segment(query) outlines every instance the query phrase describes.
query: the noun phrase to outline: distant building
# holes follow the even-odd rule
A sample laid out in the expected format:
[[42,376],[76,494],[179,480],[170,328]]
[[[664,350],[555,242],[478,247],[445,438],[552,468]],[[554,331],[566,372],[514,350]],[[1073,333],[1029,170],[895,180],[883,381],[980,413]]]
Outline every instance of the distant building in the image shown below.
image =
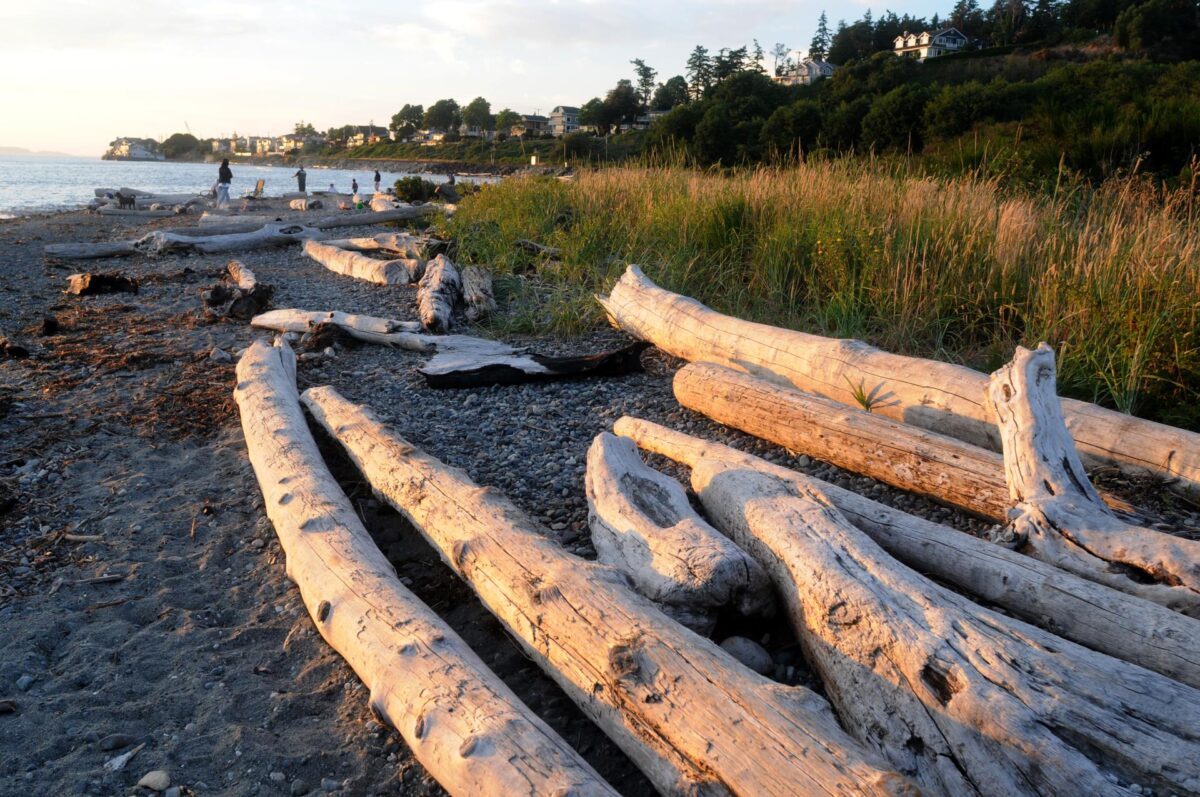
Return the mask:
[[229,138],[218,138],[212,140],[212,149],[214,153],[223,154],[230,154],[233,150],[233,140]]
[[460,136],[467,138],[478,138],[490,141],[495,136],[495,131],[482,128],[476,126],[472,126],[462,123],[458,129]]
[[773,80],[783,85],[811,85],[821,79],[831,77],[838,67],[826,61],[819,59],[804,58],[798,61],[789,60],[777,70]]
[[152,139],[143,139],[127,137],[122,137],[111,142],[108,149],[102,158],[108,160],[155,161],[165,160],[165,156],[159,151],[157,142]]
[[579,130],[579,119],[580,111],[579,107],[559,106],[554,108],[549,117],[548,124],[550,132],[555,136],[559,137]]
[[353,127],[347,139],[346,143],[347,147],[359,147],[374,144],[389,138],[389,131],[385,128],[371,125]]
[[539,136],[546,132],[549,125],[549,121],[547,117],[539,115],[522,114],[519,122],[510,128],[510,134],[516,136],[526,135]]
[[278,137],[275,142],[277,151],[285,154],[301,150],[307,145],[311,144],[315,146],[321,146],[325,141],[325,137],[315,134],[294,134],[286,134]]
[[969,43],[967,37],[955,28],[946,28],[934,32],[926,31],[914,34],[906,31],[894,39],[894,51],[898,56],[915,58],[920,61],[960,51]]

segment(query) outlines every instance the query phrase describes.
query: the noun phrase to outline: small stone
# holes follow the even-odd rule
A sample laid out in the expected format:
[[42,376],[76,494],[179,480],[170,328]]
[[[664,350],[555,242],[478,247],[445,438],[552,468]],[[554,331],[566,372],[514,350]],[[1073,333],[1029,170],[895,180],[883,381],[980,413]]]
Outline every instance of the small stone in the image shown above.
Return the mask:
[[182,797],[182,789],[178,786],[172,786],[163,793],[165,797]]
[[294,797],[299,797],[308,793],[310,791],[308,784],[301,779],[298,778],[293,780],[290,787],[290,794]]
[[231,363],[233,359],[231,354],[218,347],[214,347],[211,351],[209,357],[210,360],[216,363]]
[[274,782],[281,783],[285,781],[286,777],[284,773],[279,771],[274,771],[269,774],[269,779]]
[[106,752],[118,750],[126,747],[133,743],[134,737],[130,735],[121,733],[115,733],[107,736],[100,740],[99,745],[99,749]]
[[170,778],[168,772],[160,769],[161,770],[153,770],[147,773],[137,782],[137,786],[146,788],[158,792],[164,792],[170,785]]
[[725,639],[719,646],[743,664],[759,674],[767,674],[773,670],[773,662],[769,654],[761,645],[747,638],[736,636],[732,636]]
[[798,467],[803,468],[807,468],[811,466],[813,461],[809,456],[805,455],[801,455],[796,459],[796,463]]
[[321,782],[321,788],[326,792],[333,792],[338,791],[341,787],[340,783],[330,778],[323,778]]
[[16,685],[19,690],[23,692],[28,690],[33,685],[35,678],[27,673],[17,678]]

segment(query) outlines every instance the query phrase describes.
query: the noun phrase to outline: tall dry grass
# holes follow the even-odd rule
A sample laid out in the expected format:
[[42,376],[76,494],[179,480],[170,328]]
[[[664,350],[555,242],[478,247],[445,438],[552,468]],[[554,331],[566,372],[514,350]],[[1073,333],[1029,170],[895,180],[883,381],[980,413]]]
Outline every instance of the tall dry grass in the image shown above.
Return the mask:
[[1058,349],[1063,392],[1191,427],[1200,426],[1200,355],[1196,324],[1200,307],[1200,241],[1191,191],[1167,192],[1137,178],[1060,189],[1052,196],[1015,194],[990,179],[934,179],[877,163],[847,160],[783,169],[762,169],[729,175],[674,168],[613,169],[580,175],[574,182],[530,178],[505,181],[468,198],[450,224],[464,257],[512,274],[528,269],[528,256],[510,246],[519,237],[562,248],[561,261],[538,263],[537,276],[502,281],[514,298],[507,325],[516,330],[580,331],[602,318],[591,294],[605,290],[629,262],[639,263],[658,283],[738,316],[840,337],[859,337],[891,350],[967,363],[987,371],[1008,359],[1015,344],[1048,341]]

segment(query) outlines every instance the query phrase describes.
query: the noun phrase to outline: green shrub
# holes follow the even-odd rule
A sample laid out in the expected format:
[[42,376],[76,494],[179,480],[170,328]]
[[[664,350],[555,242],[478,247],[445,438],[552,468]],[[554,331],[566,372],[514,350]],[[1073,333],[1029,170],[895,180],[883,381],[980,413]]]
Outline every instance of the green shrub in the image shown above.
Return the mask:
[[396,180],[394,187],[395,193],[398,199],[408,202],[427,202],[433,198],[437,185],[418,176],[413,175]]

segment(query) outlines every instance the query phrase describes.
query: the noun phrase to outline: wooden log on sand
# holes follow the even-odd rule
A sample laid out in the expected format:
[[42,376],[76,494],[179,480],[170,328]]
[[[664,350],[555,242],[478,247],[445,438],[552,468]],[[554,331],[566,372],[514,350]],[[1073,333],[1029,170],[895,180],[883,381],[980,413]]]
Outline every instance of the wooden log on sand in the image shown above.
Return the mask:
[[1019,347],[1012,362],[992,374],[988,396],[999,424],[1003,442],[1005,472],[1018,513],[1009,524],[1022,551],[1070,572],[1130,593],[1158,601],[1193,616],[1200,616],[1200,542],[1133,525],[1116,518],[1105,506],[1089,480],[1064,423],[1061,405],[1055,392],[1055,361],[1053,351],[1044,344],[1034,351]]
[[863,743],[872,746],[931,793],[993,796],[1061,794],[1126,795],[1131,791],[1117,780],[1177,793],[1200,794],[1200,691],[1128,663],[1089,650],[1024,623],[987,610],[900,565],[840,514],[820,491],[717,460],[704,459],[692,471],[692,484],[712,521],[758,560],[773,578],[809,660],[819,672],[843,723]]
[[279,309],[255,316],[250,322],[252,327],[283,332],[305,333],[320,324],[333,323],[358,340],[371,343],[413,351],[427,353],[435,351],[436,347],[427,336],[419,334],[420,325],[415,322],[405,322],[362,315],[348,314],[337,311],[306,311],[294,309]]
[[[634,336],[649,341],[670,354],[689,360],[711,362],[768,378],[854,406],[857,393],[870,397],[878,414],[999,451],[999,435],[984,402],[988,376],[965,367],[886,353],[859,341],[831,339],[744,321],[717,313],[692,299],[660,289],[635,266],[631,266],[609,295],[600,299],[613,322]],[[1179,488],[1200,493],[1200,434],[1136,418],[1082,402],[1066,399],[1062,400],[1067,427],[1086,462],[1114,465],[1128,472],[1155,474],[1166,479],[1178,479]]]
[[746,616],[763,613],[773,606],[773,594],[767,576],[755,560],[714,529],[693,510],[679,484],[643,463],[633,442],[605,432],[597,436],[588,451],[585,487],[588,501],[591,536],[599,560],[627,573],[639,592],[662,606],[666,613],[687,626],[706,634],[711,630],[716,611],[730,605]]
[[270,224],[251,232],[189,236],[170,231],[155,231],[133,241],[74,244],[53,244],[46,246],[44,251],[47,256],[74,259],[84,259],[142,254],[153,257],[182,253],[196,253],[209,254],[277,247],[322,237],[318,229],[296,225]]
[[[719,422],[837,466],[934,499],[998,523],[1006,522],[1012,505],[1000,454],[831,400],[753,377],[736,370],[706,363],[692,363],[677,371],[672,385],[678,402]],[[1124,511],[1134,511],[1126,502],[1110,496],[1109,500]]]
[[580,756],[519,700],[448,625],[400,583],[392,566],[377,548],[322,459],[300,408],[295,383],[295,360],[289,347],[275,349],[261,341],[252,344],[238,364],[236,395],[250,459],[264,496],[266,509],[286,553],[287,574],[298,585],[304,603],[323,638],[344,657],[370,690],[370,704],[375,713],[398,730],[418,759],[448,792],[457,795],[569,794],[616,795]]
[[409,259],[380,260],[352,251],[345,250],[317,241],[306,241],[303,250],[305,255],[333,272],[361,280],[382,285],[407,285],[419,279],[423,270],[421,261]]
[[1155,671],[1200,689],[1200,621],[1180,614],[1158,604],[1120,592],[956,530],[865,498],[857,493],[774,464],[732,448],[693,437],[644,420],[626,416],[617,421],[613,431],[636,442],[639,447],[693,468],[704,459],[716,460],[745,469],[757,470],[803,489],[810,486],[827,497],[846,518],[897,559],[921,573],[938,578],[1053,633],[1090,648]]
[[605,732],[617,742],[664,795],[915,794],[910,784],[851,739],[840,727],[824,701],[801,687],[782,687],[740,666],[711,642],[670,621],[649,600],[631,591],[621,573],[570,555],[506,499],[473,483],[462,471],[444,465],[386,430],[371,414],[345,401],[329,387],[306,390],[303,400],[317,421],[338,439],[376,491],[406,516],[508,629],[527,652]]
[[472,340],[469,336],[450,335],[446,336],[430,336],[429,340],[438,342],[438,353],[419,369],[428,386],[435,388],[470,388],[621,375],[642,371],[641,354],[649,344],[639,341],[612,351],[579,355],[551,356],[514,349],[505,345],[479,346],[444,345],[440,342],[450,338]]
[[426,259],[426,248],[431,239],[411,235],[407,233],[384,233],[374,236],[326,240],[325,244],[352,251],[377,251],[381,250],[395,253],[405,258]]
[[424,328],[428,331],[435,334],[448,332],[451,328],[453,308],[462,296],[462,280],[457,268],[445,255],[438,255],[427,263],[424,274],[420,277],[417,293],[418,316]]
[[463,268],[462,273],[462,285],[464,302],[466,306],[466,316],[469,322],[475,323],[480,321],[494,313],[497,307],[493,291],[493,283],[491,273],[480,266],[470,265]]

